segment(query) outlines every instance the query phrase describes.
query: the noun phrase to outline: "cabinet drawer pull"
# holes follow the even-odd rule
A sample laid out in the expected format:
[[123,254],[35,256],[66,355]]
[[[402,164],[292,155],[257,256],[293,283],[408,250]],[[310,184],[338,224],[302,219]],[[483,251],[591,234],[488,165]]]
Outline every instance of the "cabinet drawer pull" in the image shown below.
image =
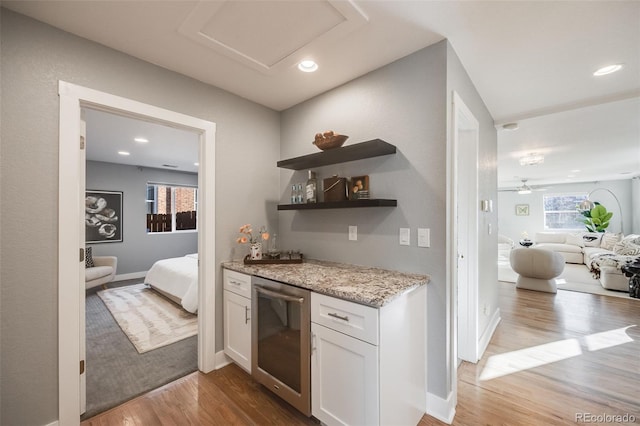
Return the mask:
[[237,281],[231,280],[229,280],[229,283],[234,285],[238,286],[242,285],[242,283]]
[[246,306],[245,307],[245,323],[246,325],[249,321],[250,320],[249,313],[250,308]]
[[349,320],[348,316],[342,316],[336,313],[328,313],[327,315],[344,321],[348,322]]

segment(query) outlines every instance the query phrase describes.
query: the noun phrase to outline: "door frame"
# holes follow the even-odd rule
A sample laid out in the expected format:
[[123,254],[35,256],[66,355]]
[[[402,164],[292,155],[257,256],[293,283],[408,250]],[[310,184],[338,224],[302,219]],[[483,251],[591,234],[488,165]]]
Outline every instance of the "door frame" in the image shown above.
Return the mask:
[[80,354],[80,320],[82,293],[77,290],[85,288],[79,271],[85,267],[79,256],[79,249],[84,247],[85,240],[78,224],[84,220],[81,207],[85,200],[79,198],[84,180],[80,178],[79,151],[81,107],[96,109],[194,131],[199,134],[199,164],[198,183],[200,188],[198,236],[199,268],[198,343],[198,369],[206,373],[215,369],[215,290],[216,286],[215,247],[215,139],[216,123],[62,81],[59,81],[58,93],[60,98],[59,135],[58,255],[58,364],[59,424],[78,425],[80,421],[80,383],[79,376]]
[[[456,263],[456,281],[453,282],[458,290],[454,292],[457,324],[457,358],[474,363],[478,361],[479,350],[478,315],[479,298],[478,293],[479,279],[478,262],[478,234],[479,230],[478,215],[479,208],[478,187],[478,162],[479,124],[477,120],[458,94],[453,92],[453,115],[452,119],[454,148],[457,154],[453,159],[457,163],[455,203],[456,219],[466,221],[466,233],[456,232],[457,257],[461,255],[460,246],[466,247],[466,278],[460,275],[460,269]],[[463,197],[459,192],[460,187],[465,187],[469,189],[467,197],[463,201]],[[464,211],[457,210],[458,205],[465,207]]]
[[[448,151],[448,162],[450,171],[448,175],[447,238],[447,287],[446,291],[447,309],[447,354],[448,386],[452,394],[447,398],[450,418],[453,419],[457,402],[457,370],[459,349],[458,344],[458,324],[460,319],[467,323],[461,325],[466,329],[476,330],[476,337],[470,336],[464,341],[474,341],[477,348],[478,281],[473,285],[459,286],[458,263],[458,240],[461,236],[457,225],[459,188],[462,169],[458,155],[469,155],[469,150],[461,150],[458,130],[460,124],[459,113],[470,120],[476,131],[474,155],[476,159],[476,166],[474,170],[476,191],[472,191],[476,201],[467,201],[468,215],[477,219],[472,222],[466,234],[472,241],[468,241],[469,252],[467,258],[470,263],[469,267],[473,269],[471,273],[478,278],[478,231],[477,212],[479,207],[477,201],[477,159],[479,143],[479,123],[457,92],[453,91],[451,100],[450,143]],[[464,309],[458,307],[458,290],[461,286],[466,293]],[[462,318],[458,317],[460,310],[464,310],[465,314]]]

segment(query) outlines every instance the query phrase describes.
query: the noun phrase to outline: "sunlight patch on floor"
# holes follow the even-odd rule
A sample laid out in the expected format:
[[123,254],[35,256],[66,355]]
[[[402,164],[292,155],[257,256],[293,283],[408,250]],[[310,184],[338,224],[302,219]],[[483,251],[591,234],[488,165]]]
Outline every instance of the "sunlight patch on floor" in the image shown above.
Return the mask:
[[635,327],[635,325],[599,333],[596,333],[586,336],[584,340],[589,351],[595,351],[608,348],[626,343],[632,342],[633,340],[626,332],[627,328]]
[[584,336],[582,345],[579,339],[573,338],[549,343],[491,356],[484,367],[479,378],[482,381],[490,380],[547,364],[582,355],[582,348],[583,344],[588,351],[596,351],[635,341],[625,332],[635,324],[629,326]]
[[582,354],[581,346],[577,339],[568,339],[559,341],[492,356],[488,360],[480,376],[480,380],[490,380],[510,374],[558,361],[577,356]]

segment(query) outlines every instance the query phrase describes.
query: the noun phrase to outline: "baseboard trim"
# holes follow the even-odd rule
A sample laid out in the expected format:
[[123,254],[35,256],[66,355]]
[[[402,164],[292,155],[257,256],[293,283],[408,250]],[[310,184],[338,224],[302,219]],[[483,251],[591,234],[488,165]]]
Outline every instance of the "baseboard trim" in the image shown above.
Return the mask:
[[215,359],[215,365],[214,369],[219,369],[231,363],[233,361],[228,357],[227,357],[223,350],[222,351],[216,352]]
[[478,356],[478,360],[482,359],[482,357],[487,348],[494,333],[498,325],[501,320],[500,308],[497,308],[494,312],[490,321],[488,325],[483,333],[480,338],[478,347],[479,351]]
[[431,416],[447,424],[452,424],[455,414],[456,400],[454,392],[450,393],[447,399],[444,399],[438,396],[428,392],[427,395],[427,408],[426,413]]
[[144,278],[146,276],[147,272],[148,271],[140,271],[142,272],[137,272],[125,274],[116,274],[113,281],[122,281],[132,279]]
[[59,425],[59,421],[56,420],[56,421],[50,423],[46,425],[43,426],[57,426]]

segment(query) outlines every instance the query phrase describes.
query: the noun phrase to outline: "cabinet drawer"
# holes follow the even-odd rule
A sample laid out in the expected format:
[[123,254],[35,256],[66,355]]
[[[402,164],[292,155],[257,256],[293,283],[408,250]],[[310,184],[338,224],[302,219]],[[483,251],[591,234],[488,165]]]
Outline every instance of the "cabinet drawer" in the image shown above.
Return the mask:
[[251,299],[251,276],[249,275],[226,269],[223,269],[223,273],[224,289],[232,292],[247,298]]
[[374,345],[378,345],[378,309],[320,294],[316,293],[312,293],[311,300],[311,321],[329,328],[364,341]]

